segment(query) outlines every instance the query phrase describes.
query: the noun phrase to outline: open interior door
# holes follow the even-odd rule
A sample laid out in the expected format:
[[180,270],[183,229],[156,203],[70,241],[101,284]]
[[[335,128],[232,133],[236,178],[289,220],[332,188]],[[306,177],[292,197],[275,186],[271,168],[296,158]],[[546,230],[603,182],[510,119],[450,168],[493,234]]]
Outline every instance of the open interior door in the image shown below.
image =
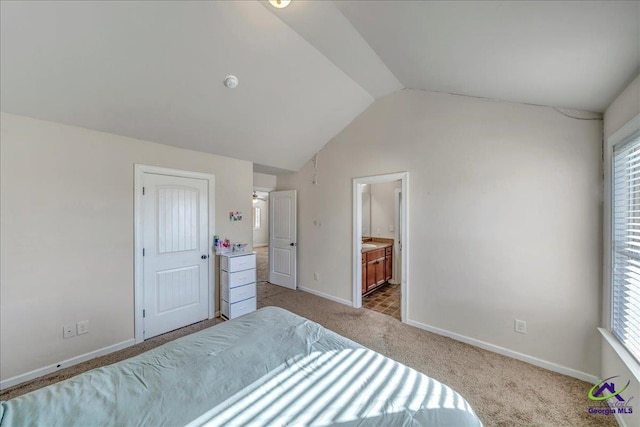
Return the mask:
[[297,287],[296,269],[297,251],[297,225],[296,221],[297,215],[297,194],[295,189],[285,191],[270,191],[269,209],[270,207],[269,224],[270,228],[269,247],[269,283],[293,289]]

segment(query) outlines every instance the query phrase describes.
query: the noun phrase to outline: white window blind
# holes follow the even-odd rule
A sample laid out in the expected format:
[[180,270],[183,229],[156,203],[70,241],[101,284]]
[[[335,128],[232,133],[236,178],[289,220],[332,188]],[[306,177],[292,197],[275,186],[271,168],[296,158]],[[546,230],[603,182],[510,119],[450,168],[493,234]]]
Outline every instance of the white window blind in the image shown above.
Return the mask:
[[614,147],[613,166],[613,203],[612,282],[611,311],[612,331],[636,359],[640,360],[640,135],[636,134]]

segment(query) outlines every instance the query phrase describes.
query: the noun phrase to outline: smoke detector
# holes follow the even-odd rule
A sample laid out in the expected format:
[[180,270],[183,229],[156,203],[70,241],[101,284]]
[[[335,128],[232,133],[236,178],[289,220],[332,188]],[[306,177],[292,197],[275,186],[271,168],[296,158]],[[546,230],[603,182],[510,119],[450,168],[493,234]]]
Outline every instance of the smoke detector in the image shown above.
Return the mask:
[[269,0],[269,3],[273,6],[277,8],[284,8],[288,6],[291,1],[292,0]]
[[233,89],[237,87],[239,82],[238,78],[233,75],[229,75],[224,78],[224,85],[228,88]]

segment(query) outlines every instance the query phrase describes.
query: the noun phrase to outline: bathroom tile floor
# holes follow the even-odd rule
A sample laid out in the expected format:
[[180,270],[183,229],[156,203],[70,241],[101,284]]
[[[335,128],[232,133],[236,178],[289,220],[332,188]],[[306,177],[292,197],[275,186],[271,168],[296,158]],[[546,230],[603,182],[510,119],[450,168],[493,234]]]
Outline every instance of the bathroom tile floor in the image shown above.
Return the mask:
[[376,311],[385,314],[389,315],[401,321],[400,307],[401,295],[400,288],[400,284],[393,284],[387,283],[362,299],[362,307]]

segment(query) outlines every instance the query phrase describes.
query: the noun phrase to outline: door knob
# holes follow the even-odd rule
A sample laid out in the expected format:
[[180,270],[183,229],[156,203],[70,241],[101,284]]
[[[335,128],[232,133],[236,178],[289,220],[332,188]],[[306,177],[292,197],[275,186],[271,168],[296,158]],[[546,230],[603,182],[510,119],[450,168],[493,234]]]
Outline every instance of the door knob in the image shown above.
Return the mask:
[[290,246],[296,246],[296,243],[290,243]]
[[202,259],[204,260],[208,258],[210,256],[208,255],[202,255],[201,258]]

